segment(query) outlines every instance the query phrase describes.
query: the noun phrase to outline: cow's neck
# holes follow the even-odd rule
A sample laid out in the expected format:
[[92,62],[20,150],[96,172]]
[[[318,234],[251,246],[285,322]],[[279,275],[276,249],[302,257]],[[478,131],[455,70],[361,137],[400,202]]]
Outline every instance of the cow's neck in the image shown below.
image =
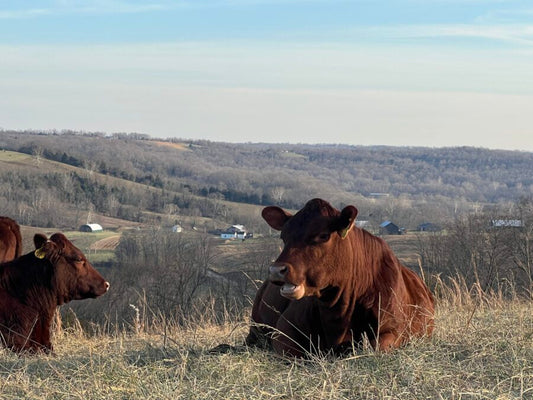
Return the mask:
[[353,248],[354,258],[350,271],[351,275],[352,292],[356,298],[357,302],[368,308],[374,307],[375,294],[381,292],[383,286],[388,286],[397,280],[399,272],[397,260],[390,248],[383,240],[361,229],[356,229],[351,237],[351,243]]
[[324,290],[320,299],[317,299],[319,304],[318,309],[320,321],[320,326],[329,328],[321,333],[326,350],[335,349],[336,346],[346,341],[346,337],[350,334],[350,324],[355,306],[356,302],[354,301],[353,296],[349,296],[347,288],[335,287],[331,287]]
[[340,309],[349,314],[353,309],[355,302],[346,300],[355,298],[357,300],[363,298],[368,291],[374,286],[379,274],[380,267],[383,259],[383,242],[376,237],[358,228],[353,228],[348,235],[339,245],[335,252],[337,258],[331,263],[335,265],[336,273],[332,274],[332,278],[330,287],[337,290],[327,290],[327,296],[322,295],[322,299],[325,305],[331,308],[339,303]]
[[[374,308],[373,297],[367,295],[379,290],[378,286],[380,281],[383,267],[386,258],[391,256],[391,252],[388,246],[380,239],[361,229],[353,228],[343,244],[348,247],[349,251],[341,251],[342,259],[338,259],[339,267],[343,269],[332,286],[322,292],[319,302],[319,309],[322,326],[335,327],[323,333],[328,348],[333,348],[337,345],[347,340],[350,335],[351,326],[356,308],[369,311]],[[391,275],[395,275],[394,271]]]
[[24,304],[42,313],[43,312],[56,304],[56,298],[53,289],[53,268],[49,261],[36,258],[31,252],[8,264],[4,264],[0,276],[0,286],[12,296],[18,299]]

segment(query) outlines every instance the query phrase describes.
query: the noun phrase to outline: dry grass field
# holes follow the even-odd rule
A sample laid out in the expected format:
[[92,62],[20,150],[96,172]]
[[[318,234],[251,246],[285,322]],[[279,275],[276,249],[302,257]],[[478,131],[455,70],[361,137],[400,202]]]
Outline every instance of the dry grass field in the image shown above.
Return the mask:
[[[533,302],[519,299],[504,300],[497,295],[481,296],[457,284],[441,287],[442,298],[438,301],[435,336],[429,340],[421,340],[389,354],[376,353],[367,347],[339,360],[326,355],[302,360],[285,359],[261,350],[240,347],[247,332],[247,315],[222,325],[215,325],[207,315],[203,321],[191,321],[189,325],[179,327],[171,323],[162,323],[149,327],[139,327],[138,332],[105,332],[105,328],[96,336],[88,337],[79,328],[70,328],[56,336],[55,355],[19,356],[0,349],[0,398],[5,399],[533,399]],[[235,351],[220,353],[209,351],[222,342],[237,346]]]

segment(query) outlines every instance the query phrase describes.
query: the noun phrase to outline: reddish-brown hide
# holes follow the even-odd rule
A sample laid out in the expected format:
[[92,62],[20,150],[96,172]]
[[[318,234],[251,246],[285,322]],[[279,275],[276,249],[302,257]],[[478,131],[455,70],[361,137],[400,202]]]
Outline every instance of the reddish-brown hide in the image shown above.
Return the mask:
[[36,234],[33,239],[37,250],[9,262],[0,264],[0,344],[17,352],[27,351],[32,352],[44,351],[48,352],[52,350],[52,344],[50,338],[50,326],[57,306],[73,300],[98,297],[108,290],[109,284],[92,266],[81,251],[77,248],[62,233],[56,233],[48,239],[43,234]]
[[19,226],[16,221],[8,217],[0,216],[0,263],[10,261],[18,257],[22,254],[22,239]]
[[246,341],[250,345],[272,345],[277,353],[294,356],[304,356],[309,353],[326,352],[342,353],[361,342],[366,334],[373,348],[385,351],[401,346],[414,337],[430,336],[433,330],[434,300],[426,285],[414,272],[402,265],[385,242],[381,239],[355,226],[356,208],[348,205],[341,212],[322,199],[312,199],[294,216],[279,207],[266,207],[261,215],[273,229],[280,230],[284,247],[277,259],[270,267],[270,277],[257,292],[252,311],[253,323]]

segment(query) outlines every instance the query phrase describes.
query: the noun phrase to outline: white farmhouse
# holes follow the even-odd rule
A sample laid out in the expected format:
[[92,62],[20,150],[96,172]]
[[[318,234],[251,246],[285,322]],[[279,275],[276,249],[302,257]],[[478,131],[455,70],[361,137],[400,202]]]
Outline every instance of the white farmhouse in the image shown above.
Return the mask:
[[243,225],[233,225],[221,233],[220,237],[223,239],[245,239],[248,237],[248,233]]

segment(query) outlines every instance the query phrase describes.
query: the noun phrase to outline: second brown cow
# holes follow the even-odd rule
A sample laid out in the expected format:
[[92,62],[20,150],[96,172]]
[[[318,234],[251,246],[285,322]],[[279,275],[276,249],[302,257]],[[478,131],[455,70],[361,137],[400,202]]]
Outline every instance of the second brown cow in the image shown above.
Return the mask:
[[9,262],[0,264],[0,344],[17,352],[28,351],[28,352],[51,351],[50,326],[57,306],[75,300],[98,297],[108,290],[109,284],[92,266],[80,250],[75,247],[62,233],[56,233],[48,239],[44,235],[38,234],[33,237],[36,250]]
[[433,330],[434,300],[428,288],[414,272],[402,265],[386,243],[382,239],[354,226],[358,210],[353,206],[347,206],[340,212],[323,199],[313,199],[306,204],[304,208],[294,215],[278,207],[266,207],[261,214],[271,227],[281,232],[284,248],[269,270],[270,276],[257,293],[252,310],[253,323],[246,341],[250,345],[269,344],[280,354],[300,357],[310,353],[325,352],[342,353],[367,337],[374,348],[385,351],[398,347],[406,343],[413,337],[430,336]]

